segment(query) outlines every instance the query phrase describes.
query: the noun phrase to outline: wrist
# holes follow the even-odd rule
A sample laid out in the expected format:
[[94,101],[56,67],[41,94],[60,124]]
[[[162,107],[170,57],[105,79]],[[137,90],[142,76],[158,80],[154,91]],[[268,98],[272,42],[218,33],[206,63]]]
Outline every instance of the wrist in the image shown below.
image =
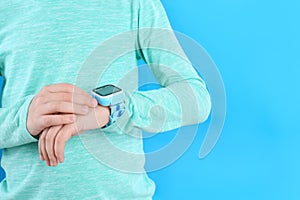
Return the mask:
[[104,106],[98,105],[95,109],[96,118],[98,123],[98,127],[101,128],[103,127],[109,122],[110,118],[110,108],[106,106]]
[[36,132],[38,131],[34,131],[30,128],[31,126],[31,125],[28,119],[27,118],[26,124],[26,128],[29,134],[33,137],[37,139],[39,138],[40,133]]

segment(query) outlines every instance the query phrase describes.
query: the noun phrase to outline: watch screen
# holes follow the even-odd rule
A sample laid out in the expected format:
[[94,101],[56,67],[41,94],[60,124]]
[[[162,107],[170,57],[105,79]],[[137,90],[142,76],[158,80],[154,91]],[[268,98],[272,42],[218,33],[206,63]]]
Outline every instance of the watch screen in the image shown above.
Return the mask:
[[121,91],[121,89],[113,85],[104,85],[106,86],[102,86],[93,90],[96,93],[102,96],[106,96],[111,94],[116,93],[120,91]]

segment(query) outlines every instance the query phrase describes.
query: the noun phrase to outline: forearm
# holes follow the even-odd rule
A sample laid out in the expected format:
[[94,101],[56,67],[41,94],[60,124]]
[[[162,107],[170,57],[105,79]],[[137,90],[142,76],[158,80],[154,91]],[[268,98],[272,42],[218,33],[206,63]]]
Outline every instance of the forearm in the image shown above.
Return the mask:
[[202,82],[198,79],[191,80],[188,80],[177,82],[166,87],[156,90],[134,92],[130,100],[129,112],[131,113],[131,119],[134,125],[135,126],[149,132],[162,132],[174,129],[183,126],[200,123],[206,120],[210,112],[211,104],[209,94]]
[[33,97],[33,95],[29,95],[16,102],[14,105],[7,107],[0,108],[0,148],[7,148],[21,145],[33,142],[36,142],[37,140],[31,136],[26,127],[27,114],[29,105]]

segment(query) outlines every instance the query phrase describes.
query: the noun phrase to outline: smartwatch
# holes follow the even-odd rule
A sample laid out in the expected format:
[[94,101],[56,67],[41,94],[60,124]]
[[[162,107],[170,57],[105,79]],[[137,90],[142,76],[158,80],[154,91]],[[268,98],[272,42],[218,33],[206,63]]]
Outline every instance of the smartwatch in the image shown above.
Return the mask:
[[109,126],[114,123],[117,119],[121,117],[125,110],[125,95],[124,91],[120,88],[111,84],[110,84],[99,87],[98,87],[92,90],[91,95],[93,97],[97,100],[98,104],[102,106],[108,106],[110,109],[110,114],[109,121],[103,128]]

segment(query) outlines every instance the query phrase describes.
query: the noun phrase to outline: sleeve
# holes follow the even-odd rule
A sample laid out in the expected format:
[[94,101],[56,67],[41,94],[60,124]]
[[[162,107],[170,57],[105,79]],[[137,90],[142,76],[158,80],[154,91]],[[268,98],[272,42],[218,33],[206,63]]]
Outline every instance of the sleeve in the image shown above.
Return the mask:
[[[31,136],[26,127],[27,115],[28,108],[32,99],[35,95],[29,95],[17,101],[12,105],[8,107],[6,107],[0,108],[0,148],[8,148],[17,146],[37,141],[38,140]],[[3,80],[3,77],[0,78],[1,79]],[[0,87],[0,88],[2,92],[2,88]]]
[[204,82],[198,74],[188,59],[181,47],[172,29],[163,6],[159,0],[139,0],[137,44],[137,59],[142,58],[150,68],[161,87],[158,89],[146,91],[135,91],[128,96],[125,117],[120,118],[122,128],[126,127],[130,124],[137,128],[141,129],[148,132],[157,133],[172,130],[180,127],[204,122],[209,117],[211,106],[210,96]]

